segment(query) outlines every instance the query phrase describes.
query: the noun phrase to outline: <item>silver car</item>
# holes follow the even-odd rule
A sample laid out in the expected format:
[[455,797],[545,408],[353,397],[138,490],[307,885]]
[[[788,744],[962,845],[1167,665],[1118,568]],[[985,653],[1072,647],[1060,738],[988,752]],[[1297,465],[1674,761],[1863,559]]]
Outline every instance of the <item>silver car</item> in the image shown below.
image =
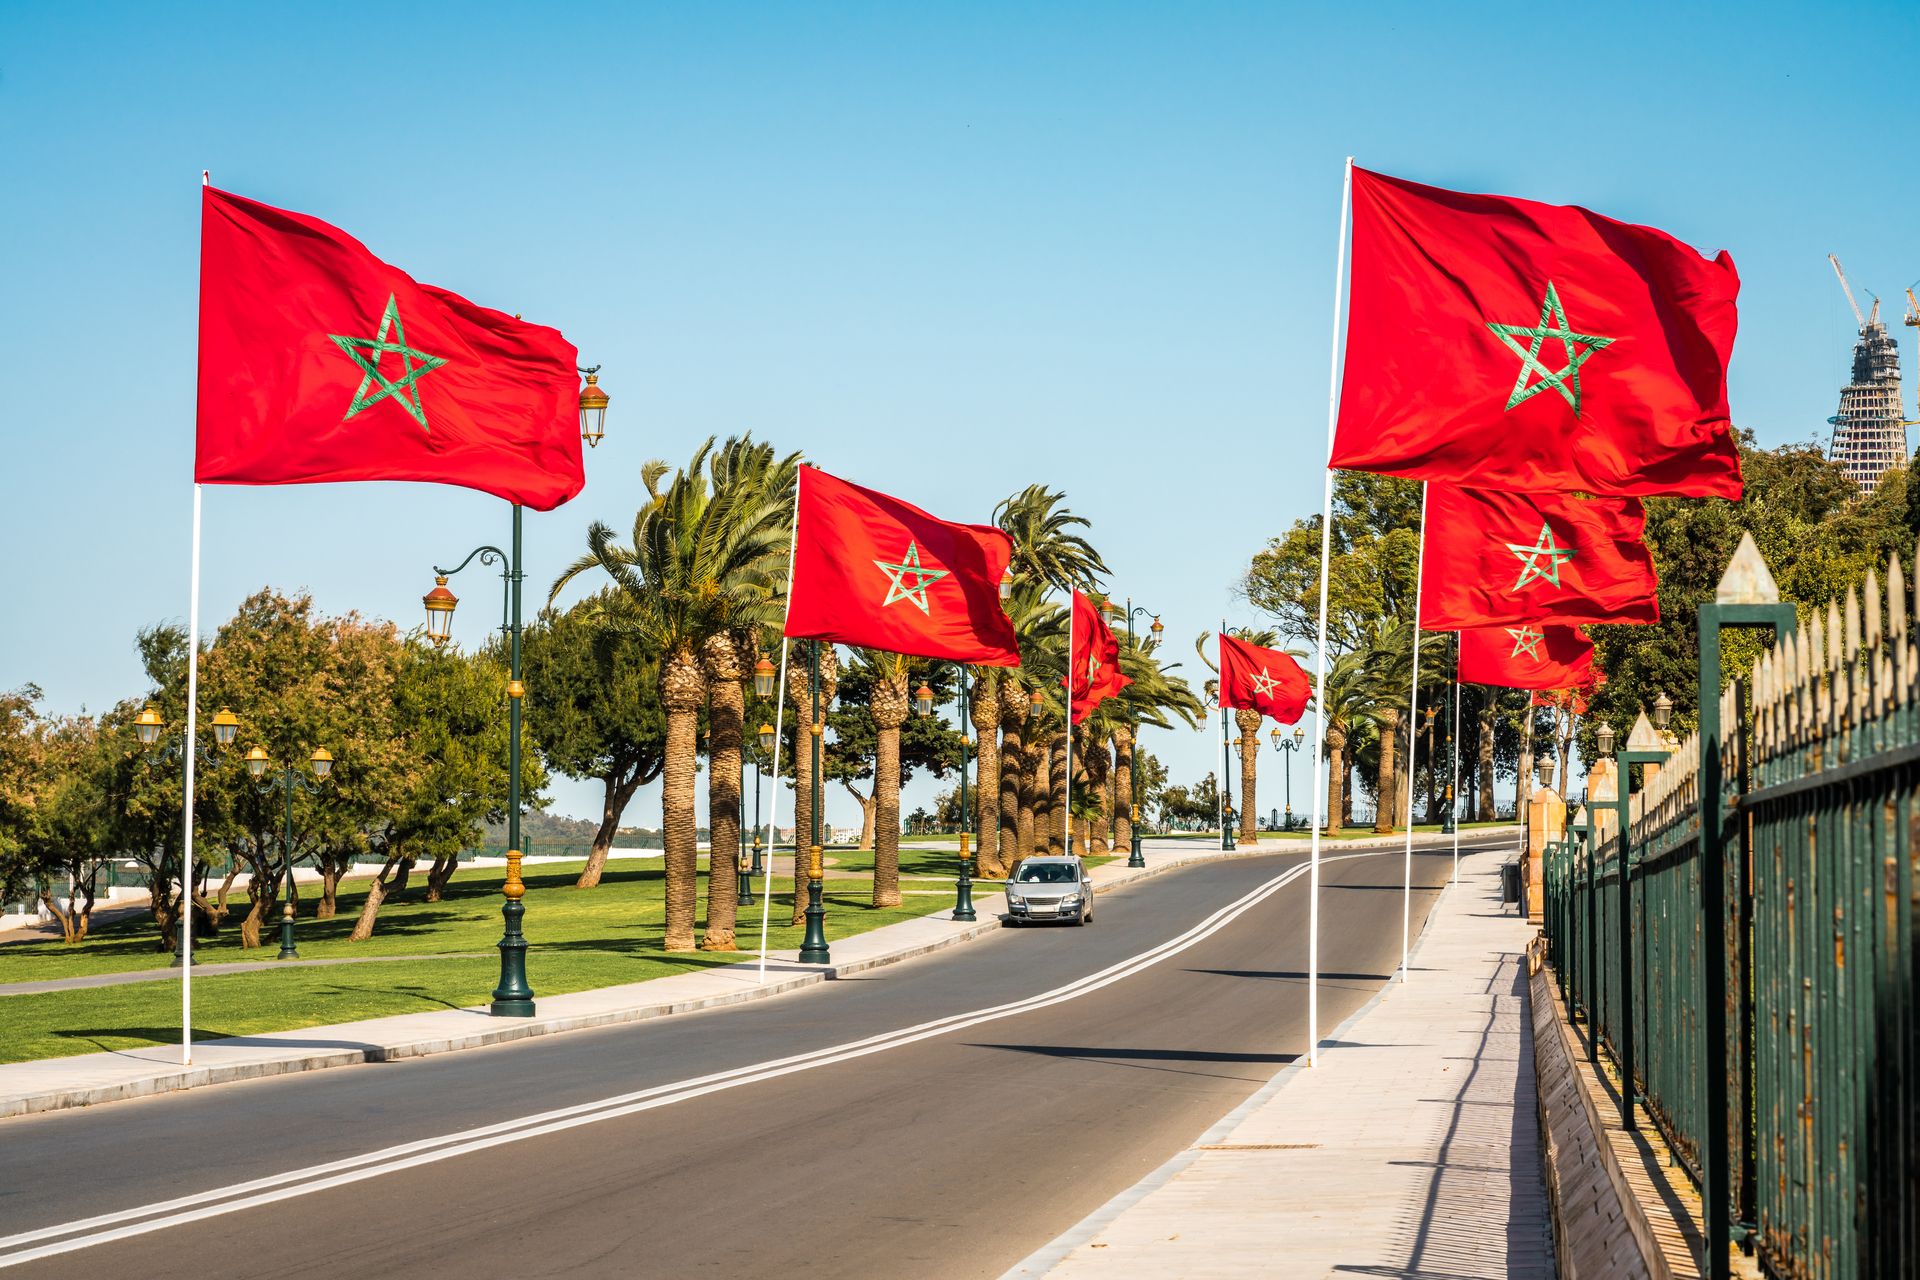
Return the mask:
[[1011,920],[1016,921],[1066,921],[1082,925],[1091,924],[1094,892],[1087,869],[1077,856],[1032,856],[1018,861],[1006,881],[1006,894]]

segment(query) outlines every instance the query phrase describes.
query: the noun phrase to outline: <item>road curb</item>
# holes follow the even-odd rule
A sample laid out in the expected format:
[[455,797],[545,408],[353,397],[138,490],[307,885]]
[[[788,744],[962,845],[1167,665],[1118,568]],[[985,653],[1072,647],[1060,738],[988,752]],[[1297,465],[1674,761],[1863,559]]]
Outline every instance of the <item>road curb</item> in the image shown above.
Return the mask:
[[[938,952],[987,936],[1004,927],[1002,917],[995,911],[970,927],[870,956],[809,971],[791,972],[752,987],[677,1000],[647,1002],[613,1010],[508,1022],[492,1020],[470,1032],[413,1038],[389,1043],[348,1044],[295,1056],[207,1066],[154,1065],[154,1071],[129,1080],[0,1096],[0,1119],[52,1112],[183,1091],[207,1086],[345,1066],[397,1061],[517,1042],[545,1035],[645,1021],[668,1016],[747,1003]],[[1211,862],[1293,852],[1292,848],[1256,845],[1250,848],[1189,854],[1157,854],[1162,860],[1139,869],[1111,863],[1095,871],[1114,870],[1098,888],[1111,890],[1172,871]],[[1405,845],[1405,835],[1395,838],[1333,842],[1342,851]],[[1450,836],[1415,835],[1415,847],[1452,841]],[[330,1028],[320,1026],[284,1033],[291,1036],[324,1035]],[[484,1005],[462,1011],[484,1017]],[[1310,852],[1303,843],[1296,852]]]

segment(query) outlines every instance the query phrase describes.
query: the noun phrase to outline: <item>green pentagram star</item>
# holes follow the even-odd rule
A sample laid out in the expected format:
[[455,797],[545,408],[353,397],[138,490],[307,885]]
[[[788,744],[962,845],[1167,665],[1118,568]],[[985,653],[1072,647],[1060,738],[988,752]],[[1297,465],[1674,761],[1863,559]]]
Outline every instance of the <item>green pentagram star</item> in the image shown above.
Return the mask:
[[1509,657],[1517,657],[1524,653],[1538,661],[1542,656],[1539,651],[1539,645],[1544,638],[1543,633],[1527,626],[1516,628],[1504,628],[1508,635],[1514,639],[1515,645]]
[[[882,608],[904,598],[916,605],[923,614],[931,614],[926,594],[929,585],[949,575],[949,570],[922,568],[916,544],[911,541],[900,563],[889,563],[877,559],[872,562],[890,577],[890,586]],[[916,580],[910,585],[904,580],[910,576]]]
[[[330,339],[363,371],[363,378],[342,421],[348,420],[385,398],[392,397],[425,429],[431,430],[420,401],[417,383],[423,376],[447,364],[447,359],[425,353],[407,346],[395,296],[390,294],[376,337],[371,339],[329,334]],[[381,358],[387,354],[398,354],[402,376],[391,380],[380,370]],[[390,330],[395,341],[387,341]],[[377,382],[379,389],[368,394]]]
[[[1532,327],[1491,322],[1486,325],[1523,363],[1506,406],[1509,411],[1549,387],[1559,392],[1577,417],[1580,411],[1581,397],[1579,370],[1590,356],[1615,342],[1615,338],[1577,333],[1570,329],[1555,285],[1549,281],[1538,323]],[[1550,370],[1538,359],[1541,348],[1546,340],[1558,340],[1564,345],[1567,363],[1558,370]],[[1529,336],[1533,340],[1528,348],[1513,340],[1518,336]],[[1537,376],[1538,380],[1529,384],[1529,376]]]
[[[1535,581],[1544,581],[1556,588],[1560,587],[1559,569],[1562,564],[1571,561],[1576,553],[1575,548],[1557,546],[1550,526],[1544,523],[1535,545],[1506,543],[1507,548],[1523,562],[1520,574],[1512,590],[1517,592]],[[1544,568],[1541,562],[1544,557]]]

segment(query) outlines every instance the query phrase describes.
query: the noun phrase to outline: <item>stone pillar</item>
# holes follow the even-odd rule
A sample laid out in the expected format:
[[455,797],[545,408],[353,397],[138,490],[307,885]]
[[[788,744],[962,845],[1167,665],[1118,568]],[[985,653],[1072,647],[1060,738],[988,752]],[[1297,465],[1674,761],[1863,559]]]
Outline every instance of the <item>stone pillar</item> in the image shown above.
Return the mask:
[[1529,922],[1541,923],[1544,896],[1543,855],[1546,842],[1564,839],[1567,814],[1564,800],[1555,789],[1535,785],[1529,798],[1527,821],[1527,843],[1525,865]]

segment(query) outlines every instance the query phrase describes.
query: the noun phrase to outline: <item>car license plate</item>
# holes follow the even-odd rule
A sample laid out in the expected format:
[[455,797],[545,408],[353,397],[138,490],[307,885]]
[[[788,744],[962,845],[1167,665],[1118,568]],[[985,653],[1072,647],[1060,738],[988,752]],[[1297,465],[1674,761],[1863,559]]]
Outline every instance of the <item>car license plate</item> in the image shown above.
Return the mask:
[[1035,903],[1029,905],[1029,913],[1035,915],[1057,915],[1059,910],[1057,904],[1043,904]]

